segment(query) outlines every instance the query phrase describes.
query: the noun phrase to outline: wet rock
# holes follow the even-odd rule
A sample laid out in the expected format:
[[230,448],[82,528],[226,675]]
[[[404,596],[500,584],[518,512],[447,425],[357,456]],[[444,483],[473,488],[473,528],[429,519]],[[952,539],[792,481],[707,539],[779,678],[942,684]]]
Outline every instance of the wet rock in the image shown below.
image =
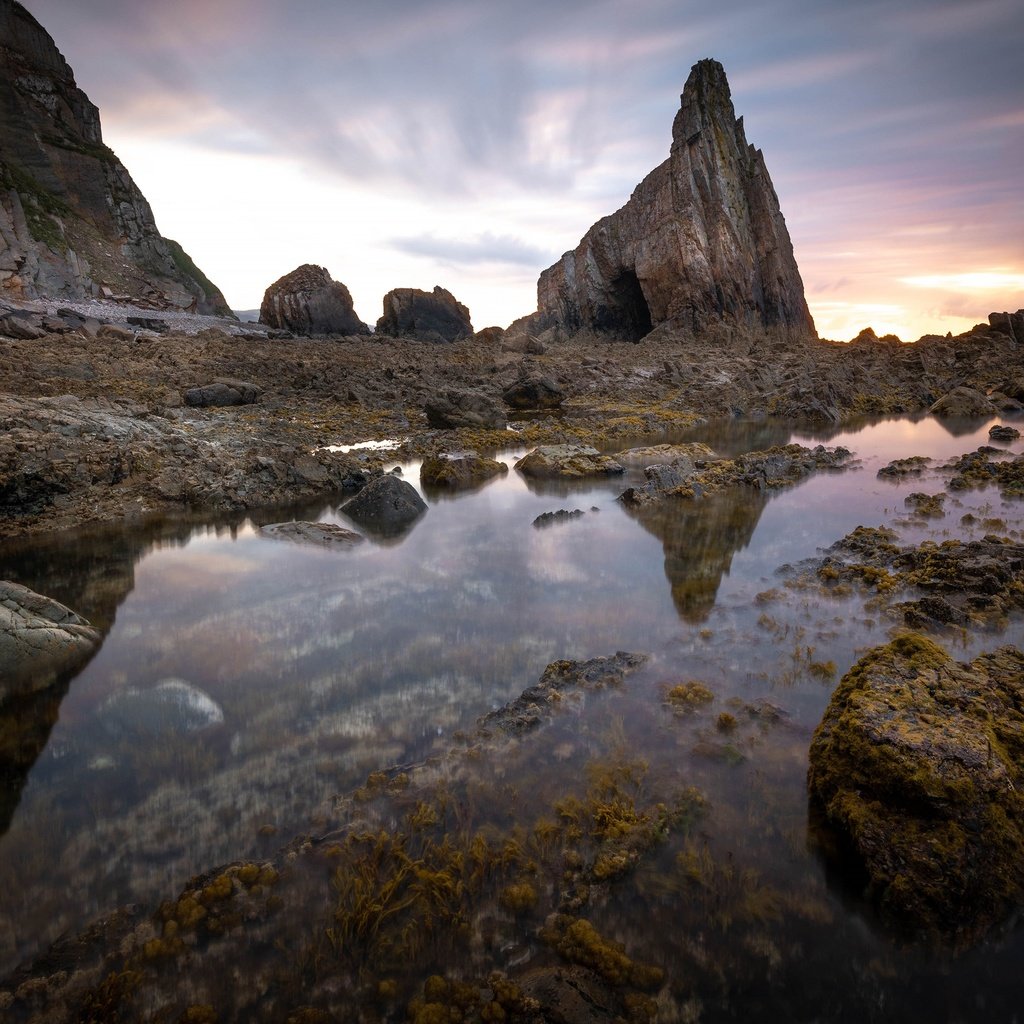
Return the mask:
[[1024,345],[1024,310],[1019,310],[1015,313],[1005,312],[994,312],[989,314],[988,320],[992,329],[1007,335],[1019,345]]
[[618,999],[607,983],[594,972],[580,966],[539,968],[529,971],[517,980],[524,995],[537,1001],[540,1007],[543,1021],[556,1024],[609,1024],[623,1019]]
[[934,495],[929,495],[922,492],[915,492],[906,496],[904,500],[905,506],[912,510],[914,515],[925,518],[941,518],[945,515],[943,507],[946,497],[945,492]]
[[1003,424],[998,424],[989,429],[989,437],[994,441],[1002,443],[1009,443],[1021,437],[1019,429]]
[[74,670],[86,662],[98,648],[102,636],[88,622],[63,605],[14,582],[0,580],[0,700],[13,693],[39,690],[48,687],[63,673]]
[[958,944],[972,941],[1024,898],[1024,878],[1018,870],[1024,856],[1024,714],[1024,653],[1006,646],[966,664],[955,663],[942,648],[917,634],[907,634],[867,654],[842,678],[811,743],[808,784],[812,802],[865,868],[868,894],[894,923],[907,929],[941,936]]
[[704,462],[718,458],[712,449],[702,442],[684,444],[663,444],[633,448],[617,453],[615,459],[625,467],[644,467],[663,464],[681,466],[687,461],[695,467]]
[[260,322],[278,331],[285,331],[300,336],[345,335],[366,335],[370,333],[368,326],[360,320],[355,313],[351,294],[345,285],[332,279],[327,269],[316,265],[304,264],[267,287],[260,310]]
[[549,378],[535,373],[524,376],[503,392],[502,398],[506,405],[516,410],[555,409],[560,407],[565,397],[563,390]]
[[852,454],[842,446],[831,449],[819,445],[812,449],[792,444],[742,455],[734,459],[720,459],[699,467],[697,461],[687,457],[663,466],[650,466],[644,471],[647,481],[644,485],[627,489],[618,498],[623,504],[634,507],[667,498],[696,498],[738,485],[752,487],[759,491],[769,491],[792,485],[818,471],[842,469]]
[[436,285],[432,292],[409,288],[401,288],[390,291],[383,299],[384,313],[375,326],[377,333],[394,337],[412,337],[426,341],[451,342],[473,337],[473,330],[469,310],[448,291]]
[[524,691],[518,698],[479,719],[479,726],[485,731],[494,729],[513,734],[525,732],[537,726],[550,715],[561,700],[562,692],[573,688],[592,689],[621,685],[626,676],[640,668],[647,660],[647,655],[618,651],[614,656],[599,657],[583,661],[562,660],[548,664],[537,684]]
[[383,535],[398,534],[410,527],[428,508],[413,486],[393,475],[386,474],[371,481],[349,502],[342,509],[345,515],[366,528]]
[[424,407],[428,423],[432,427],[442,429],[453,429],[461,427],[480,427],[490,429],[504,429],[507,424],[506,415],[500,404],[481,392],[452,389],[448,389],[430,396]]
[[996,410],[986,396],[979,391],[966,387],[957,387],[943,396],[930,407],[929,412],[937,416],[956,418],[965,418],[991,416]]
[[114,735],[155,736],[166,734],[180,735],[199,732],[223,723],[224,715],[222,708],[206,692],[182,679],[168,678],[147,689],[129,688],[114,694],[105,701],[99,710],[104,727]]
[[189,389],[184,394],[184,402],[188,407],[232,406],[256,403],[261,394],[261,389],[252,383],[229,379],[219,379],[208,385]]
[[534,519],[532,524],[534,527],[541,528],[569,521],[581,517],[585,514],[583,510],[577,509],[573,510],[559,509],[561,510],[547,512],[543,513]]
[[294,521],[265,525],[259,528],[260,534],[269,538],[328,548],[351,548],[365,539],[359,534],[334,524]]
[[515,463],[515,468],[528,477],[546,479],[618,475],[624,473],[624,467],[609,456],[602,455],[594,448],[577,443],[538,447]]
[[425,459],[421,466],[420,476],[421,484],[426,487],[448,488],[453,490],[477,486],[494,477],[509,472],[506,463],[480,456],[475,450],[466,452],[447,453]]
[[998,449],[984,446],[974,452],[965,454],[950,465],[953,475],[949,481],[949,488],[955,490],[966,490],[984,486],[991,483],[997,484],[1003,497],[1024,497],[1024,455],[1014,459],[994,461],[988,456],[1006,454]]
[[923,456],[913,456],[905,458],[895,459],[879,470],[877,476],[898,479],[902,479],[907,476],[922,474],[931,462],[931,458]]

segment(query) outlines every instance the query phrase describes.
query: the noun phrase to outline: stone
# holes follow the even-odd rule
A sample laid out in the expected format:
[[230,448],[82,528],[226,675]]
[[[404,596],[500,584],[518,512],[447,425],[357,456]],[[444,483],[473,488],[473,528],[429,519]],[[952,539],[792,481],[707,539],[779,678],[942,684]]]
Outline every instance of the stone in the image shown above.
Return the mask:
[[422,515],[427,511],[427,506],[412,485],[392,474],[386,474],[371,481],[341,509],[346,516],[367,529],[385,536],[403,533]]
[[581,517],[585,515],[584,511],[580,509],[571,510],[563,509],[546,512],[538,516],[533,520],[532,525],[537,528],[543,528],[557,524],[570,521]]
[[1006,335],[1019,345],[1024,345],[1024,308],[1015,313],[1003,312],[994,312],[989,315],[988,320],[991,328]]
[[1019,429],[1003,424],[998,424],[989,429],[989,438],[997,442],[1009,443],[1021,437]]
[[601,454],[594,448],[578,443],[537,447],[517,462],[514,467],[528,477],[545,479],[558,478],[581,478],[593,476],[608,476],[622,474],[625,468],[612,458]]
[[477,331],[474,335],[474,340],[482,344],[499,346],[506,332],[503,328],[496,326],[491,326]]
[[134,342],[136,338],[135,332],[126,327],[114,324],[104,324],[98,329],[97,336],[102,339],[126,342]]
[[937,416],[955,418],[968,418],[990,416],[994,414],[996,410],[984,394],[974,389],[961,386],[952,390],[940,398],[930,407],[929,412]]
[[0,318],[0,336],[4,336],[18,340],[37,340],[45,336],[47,332],[41,324],[27,317],[9,315]]
[[701,441],[684,444],[664,444],[631,448],[616,454],[615,460],[628,467],[646,467],[661,464],[679,465],[684,459],[692,468],[704,462],[717,458],[713,450]]
[[167,321],[159,318],[132,316],[128,316],[126,319],[127,324],[138,328],[142,330],[151,331],[159,334],[166,333],[170,330],[170,326]]
[[479,391],[467,391],[455,389],[448,389],[437,393],[427,400],[424,407],[428,423],[432,427],[442,429],[452,429],[462,427],[474,427],[501,430],[505,429],[507,422],[506,414],[499,403]]
[[503,392],[502,399],[510,408],[518,410],[555,409],[560,407],[565,397],[565,393],[553,380],[538,373],[529,373],[519,379]]
[[394,289],[386,294],[383,301],[384,314],[377,322],[376,333],[393,337],[412,337],[427,341],[450,342],[473,337],[473,330],[469,310],[448,291],[436,285],[432,292],[409,288]]
[[335,524],[294,521],[263,525],[259,531],[263,537],[321,547],[347,549],[363,542],[364,538],[359,534]]
[[20,300],[53,297],[84,300],[95,296],[120,297],[153,307],[232,316],[222,294],[195,265],[179,244],[160,235],[150,206],[121,161],[103,142],[98,109],[76,83],[74,74],[45,29],[19,2],[0,0],[0,94],[5,98],[0,118],[0,294]]
[[592,226],[577,247],[539,277],[536,321],[540,330],[555,325],[573,333],[585,329],[637,341],[662,324],[698,333],[714,322],[790,329],[811,338],[815,333],[786,225],[761,152],[747,144],[742,119],[737,120],[723,66],[714,60],[702,60],[691,69],[673,126],[670,157],[639,184],[626,206]]
[[100,717],[105,728],[114,736],[156,737],[162,734],[182,734],[198,733],[223,723],[224,715],[222,708],[206,692],[182,679],[168,678],[151,687],[143,689],[130,687],[116,693],[107,699],[100,708]]
[[506,474],[509,470],[505,463],[481,456],[475,451],[448,453],[424,459],[420,473],[421,484],[425,487],[445,488],[454,490],[477,486],[496,476]]
[[184,402],[188,407],[232,406],[256,403],[261,394],[261,389],[251,383],[229,379],[219,379],[208,385],[189,389],[184,392]]
[[355,313],[351,294],[345,285],[332,279],[329,272],[321,266],[305,264],[279,279],[266,289],[260,311],[260,323],[276,330],[286,331],[299,336],[348,335],[366,335],[370,333],[368,326],[359,319]]
[[965,664],[956,663],[938,644],[910,632],[868,653],[846,674],[833,695],[810,747],[808,785],[813,806],[863,865],[867,878],[866,892],[895,926],[940,937],[958,945],[973,941],[1024,899],[1024,878],[1019,870],[1024,854],[1024,653],[1008,645]]
[[99,647],[101,635],[89,622],[58,602],[11,581],[0,581],[0,700],[16,692],[28,692],[48,688],[60,675],[81,667]]

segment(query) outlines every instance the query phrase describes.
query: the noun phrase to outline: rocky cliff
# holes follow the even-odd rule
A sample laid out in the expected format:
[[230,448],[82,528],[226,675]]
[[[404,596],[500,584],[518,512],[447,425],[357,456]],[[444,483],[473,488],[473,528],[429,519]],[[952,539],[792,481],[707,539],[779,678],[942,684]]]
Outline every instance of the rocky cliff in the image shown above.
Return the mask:
[[76,85],[73,72],[44,28],[17,1],[0,0],[0,295],[17,300],[41,297],[85,298],[90,296],[125,297],[159,308],[173,307],[231,315],[222,294],[199,270],[178,243],[160,236],[149,204],[115,154],[103,143],[98,109]]
[[746,142],[742,120],[736,118],[724,69],[717,61],[703,60],[692,67],[674,123],[670,157],[640,182],[626,206],[592,226],[578,246],[540,276],[538,286],[539,326],[556,325],[571,332],[586,328],[637,341],[660,324],[697,333],[716,320],[755,326],[787,326],[808,335],[815,334],[787,228],[761,152]]

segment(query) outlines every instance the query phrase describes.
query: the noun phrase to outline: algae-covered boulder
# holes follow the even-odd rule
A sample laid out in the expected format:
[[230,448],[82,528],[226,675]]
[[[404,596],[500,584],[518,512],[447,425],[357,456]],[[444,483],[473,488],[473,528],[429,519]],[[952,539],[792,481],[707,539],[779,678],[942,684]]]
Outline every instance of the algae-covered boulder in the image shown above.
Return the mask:
[[601,454],[593,447],[577,444],[563,444],[538,447],[516,462],[515,468],[528,477],[541,478],[580,478],[594,476],[605,476],[622,474],[625,468],[611,457]]
[[494,477],[509,472],[506,463],[481,456],[475,451],[470,450],[454,453],[446,453],[425,459],[421,467],[420,479],[423,486],[455,490],[478,486]]
[[868,894],[893,924],[961,945],[974,940],[1024,897],[1024,666],[1024,653],[1007,645],[968,664],[956,663],[938,644],[911,632],[869,652],[847,673],[836,690],[811,744],[808,783],[812,804],[866,870]]

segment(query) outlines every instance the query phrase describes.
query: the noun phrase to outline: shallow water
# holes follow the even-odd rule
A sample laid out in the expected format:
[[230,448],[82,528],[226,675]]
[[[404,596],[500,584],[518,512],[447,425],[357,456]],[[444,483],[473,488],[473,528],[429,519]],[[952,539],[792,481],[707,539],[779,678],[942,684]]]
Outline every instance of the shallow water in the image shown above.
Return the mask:
[[[679,963],[697,954],[720,965],[694,982],[700,1019],[846,1018],[843,986],[869,987],[883,1011],[886,1000],[956,1019],[1003,1020],[1024,995],[1014,964],[1024,949],[1018,933],[942,967],[895,947],[807,848],[806,749],[835,682],[864,649],[885,640],[892,623],[864,611],[861,601],[769,594],[782,586],[776,569],[810,557],[857,526],[897,522],[902,541],[980,535],[992,530],[959,523],[967,510],[1020,531],[1022,503],[1004,503],[994,489],[950,496],[942,520],[910,521],[902,501],[910,491],[942,491],[941,461],[987,444],[988,423],[963,426],[958,436],[934,418],[887,420],[821,436],[775,422],[723,424],[692,434],[726,456],[790,441],[844,445],[856,453],[858,465],[768,496],[742,491],[631,515],[613,500],[631,480],[531,486],[515,472],[453,499],[429,494],[430,509],[405,536],[336,552],[267,539],[247,520],[213,526],[175,524],[91,533],[0,550],[0,575],[57,598],[109,631],[98,655],[58,692],[18,708],[16,722],[32,739],[4,771],[0,826],[0,974],[117,903],[154,901],[175,894],[192,874],[230,860],[270,855],[290,837],[324,823],[334,795],[351,790],[376,768],[420,760],[536,681],[548,662],[631,650],[652,655],[635,682],[549,727],[534,765],[514,769],[576,779],[585,763],[622,747],[642,754],[655,777],[672,776],[703,789],[712,804],[697,845],[730,864],[711,904],[681,901],[669,851],[643,868],[599,909],[602,926],[647,958]],[[663,705],[664,684],[699,678],[716,694],[715,714],[730,700],[768,700],[785,714],[778,726],[749,725],[725,743],[706,718],[678,720]],[[875,475],[889,460],[911,454],[937,459],[926,476],[894,484]],[[1003,635],[965,635],[953,652],[963,660],[1003,642],[1022,644],[1024,627],[1015,620]],[[532,519],[559,508],[582,509],[583,517],[539,529]],[[298,515],[351,526],[339,508],[320,506]],[[403,465],[404,478],[418,483],[418,463]]]

